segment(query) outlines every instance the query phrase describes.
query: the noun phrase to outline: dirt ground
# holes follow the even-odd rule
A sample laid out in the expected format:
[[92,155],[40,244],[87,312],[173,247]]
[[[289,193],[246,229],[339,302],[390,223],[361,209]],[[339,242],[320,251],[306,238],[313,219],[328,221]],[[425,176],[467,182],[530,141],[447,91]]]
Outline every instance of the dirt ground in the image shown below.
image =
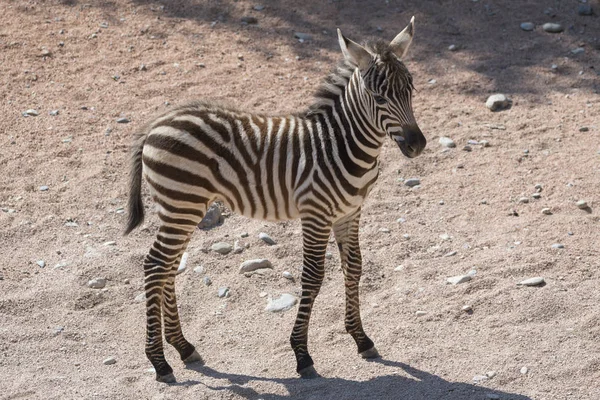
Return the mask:
[[[600,55],[600,5],[593,3],[595,15],[578,16],[579,1],[410,0],[346,1],[198,1],[3,1],[0,19],[0,95],[0,399],[8,399],[495,399],[600,399]],[[300,223],[265,223],[230,215],[221,227],[196,233],[189,248],[188,270],[176,278],[183,329],[206,363],[186,370],[171,347],[165,349],[179,383],[173,385],[157,384],[144,353],[145,325],[144,303],[134,300],[142,291],[142,260],[153,240],[157,223],[149,197],[145,196],[148,217],[144,227],[123,238],[127,194],[128,148],[134,131],[155,114],[191,99],[218,98],[258,112],[293,113],[311,104],[311,94],[340,57],[335,28],[356,41],[379,37],[391,40],[415,15],[416,35],[406,61],[418,88],[413,102],[417,121],[430,142],[423,156],[408,161],[392,142],[383,149],[380,179],[364,207],[361,233],[364,267],[361,295],[363,322],[383,358],[370,363],[359,358],[343,323],[343,283],[337,250],[332,242],[325,281],[311,320],[309,346],[321,378],[307,381],[296,378],[294,356],[288,342],[296,310],[275,314],[264,311],[268,297],[299,293]],[[275,268],[271,274],[248,278],[237,273],[241,261],[254,258],[270,258]],[[243,253],[223,256],[207,250],[214,242],[236,240],[250,245]],[[489,94],[504,93],[514,101],[511,109],[493,113],[484,106]],[[471,282],[448,286],[446,278],[477,270]],[[516,283],[538,275],[546,280],[542,287],[520,287]],[[566,31],[556,34],[543,32],[542,23],[561,22]],[[107,278],[106,290],[90,289],[86,283],[97,276]],[[270,247],[258,240],[258,232],[268,232],[279,244]],[[458,147],[446,151],[438,142],[440,136],[452,137]],[[487,140],[491,146],[471,145],[472,151],[462,150],[469,140]],[[421,187],[409,189],[401,179],[419,177]],[[217,298],[217,288],[229,286],[230,298]],[[310,33],[312,39],[300,43],[294,32]],[[537,26],[528,33],[518,26],[528,20]],[[257,24],[242,24],[241,17],[256,17]],[[297,278],[292,282],[281,276],[287,269]],[[38,110],[39,116],[22,116],[29,109]],[[578,200],[586,200],[590,208],[578,209]],[[115,357],[116,364],[103,365],[107,357]],[[203,285],[204,275],[212,278],[212,286]],[[532,197],[539,183],[541,199]],[[493,371],[486,381],[473,380]],[[203,264],[204,274],[192,271]]]

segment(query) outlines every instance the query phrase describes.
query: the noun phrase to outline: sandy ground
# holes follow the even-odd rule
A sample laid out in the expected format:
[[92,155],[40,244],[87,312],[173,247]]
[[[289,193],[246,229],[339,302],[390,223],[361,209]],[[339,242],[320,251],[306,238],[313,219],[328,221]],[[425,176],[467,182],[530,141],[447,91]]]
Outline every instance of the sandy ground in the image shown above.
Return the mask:
[[[599,268],[600,207],[600,27],[598,2],[593,16],[579,16],[577,1],[324,1],[176,1],[163,3],[140,0],[88,1],[3,1],[0,22],[0,169],[0,399],[181,399],[600,399],[600,275]],[[327,275],[310,324],[310,349],[322,378],[309,381],[296,379],[294,356],[287,342],[296,312],[267,313],[261,291],[271,297],[298,292],[299,285],[280,276],[286,270],[299,277],[300,228],[297,222],[265,223],[231,215],[222,226],[193,236],[187,271],[176,278],[183,330],[207,363],[187,370],[169,346],[166,353],[180,382],[174,386],[156,383],[144,353],[145,321],[144,304],[133,299],[142,291],[141,262],[154,237],[157,221],[146,195],[149,216],[143,228],[124,238],[128,148],[133,132],[153,115],[190,99],[215,98],[261,112],[295,112],[311,103],[311,93],[339,58],[335,27],[357,41],[376,36],[391,40],[414,14],[416,18],[416,36],[406,62],[416,81],[415,115],[430,144],[422,157],[408,161],[392,142],[383,149],[381,178],[364,208],[361,236],[365,272],[361,287],[363,323],[383,357],[371,363],[360,359],[343,325],[343,283],[335,244],[326,263]],[[272,274],[247,278],[236,272],[242,260],[267,257],[275,264]],[[222,256],[205,250],[217,241],[235,241],[247,231],[249,248],[241,254]],[[512,109],[492,114],[485,106],[486,97],[500,91],[513,99]],[[476,270],[474,280],[455,286],[446,284],[446,278]],[[565,32],[551,35],[540,28],[546,21],[563,23]],[[518,282],[538,275],[546,279],[543,287],[518,287]],[[109,279],[105,291],[87,288],[87,281],[100,276]],[[444,152],[438,137],[450,136],[458,147]],[[420,177],[421,188],[408,189],[400,178]],[[256,237],[263,230],[279,242],[269,247]],[[469,140],[489,140],[490,148],[474,144],[470,152],[462,150]],[[227,286],[232,290],[229,299],[217,298],[217,288]],[[313,39],[301,44],[293,32],[311,33]],[[537,24],[531,33],[518,28],[525,20]],[[258,24],[241,24],[243,16],[257,17]],[[492,378],[476,383],[473,378],[493,371]],[[533,199],[536,184],[542,185],[541,199]],[[21,116],[28,109],[36,109],[40,116]],[[201,282],[205,274],[214,281],[208,288]],[[590,207],[583,211],[575,205],[585,199]],[[103,360],[112,356],[117,364],[103,365]],[[131,120],[128,124],[115,123],[120,116]],[[191,271],[203,264],[204,275]],[[570,52],[582,46],[582,55]],[[460,310],[470,304],[472,313]]]

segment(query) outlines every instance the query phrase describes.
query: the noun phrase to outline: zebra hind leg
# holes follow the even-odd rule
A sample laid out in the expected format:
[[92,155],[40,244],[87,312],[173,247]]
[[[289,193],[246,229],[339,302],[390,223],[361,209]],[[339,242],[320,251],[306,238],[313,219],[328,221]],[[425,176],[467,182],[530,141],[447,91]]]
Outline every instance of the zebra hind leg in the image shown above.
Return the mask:
[[375,347],[373,342],[366,334],[363,329],[360,314],[359,289],[359,283],[362,272],[362,260],[359,243],[358,234],[360,215],[360,209],[357,212],[334,225],[334,231],[340,254],[345,281],[346,303],[346,307],[345,326],[347,331],[353,338],[357,344],[358,352],[362,357],[367,359],[379,357],[379,353]]
[[164,215],[158,214],[163,223],[159,230],[157,237],[146,257],[144,263],[147,323],[146,353],[147,357],[155,368],[157,381],[168,383],[176,382],[172,369],[165,359],[162,338],[162,317],[164,316],[167,341],[175,346],[183,359],[195,358],[195,348],[182,337],[174,292],[174,279],[177,267],[176,263],[180,258],[198,222],[190,221],[189,225],[183,225],[181,219],[177,221],[177,225],[165,223],[170,219]]

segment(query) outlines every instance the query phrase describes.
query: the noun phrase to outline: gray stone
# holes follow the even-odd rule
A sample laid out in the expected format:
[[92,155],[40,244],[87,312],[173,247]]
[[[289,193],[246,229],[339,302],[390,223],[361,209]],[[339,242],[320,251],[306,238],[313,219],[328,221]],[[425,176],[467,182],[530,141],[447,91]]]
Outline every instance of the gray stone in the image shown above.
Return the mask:
[[294,278],[293,275],[288,271],[284,271],[282,274],[283,277],[289,280],[292,280],[293,282]]
[[263,5],[256,5],[252,8],[256,11],[261,11],[265,9],[265,6]]
[[250,24],[257,24],[258,22],[257,18],[250,16],[245,16],[241,18],[241,22],[243,23]]
[[243,262],[240,267],[239,272],[242,273],[250,272],[258,269],[271,268],[272,270],[272,265],[270,261],[266,259],[254,259],[252,260],[248,260]]
[[240,243],[237,239],[234,243],[233,249],[233,253],[235,254],[239,254],[243,252],[245,249],[246,248],[242,245]]
[[229,297],[229,292],[231,290],[227,287],[221,287],[223,288],[219,288],[217,294],[219,298],[222,298]]
[[49,189],[49,187],[45,185],[43,185],[39,187],[39,190],[42,191],[48,191]]
[[245,238],[249,237],[249,233],[245,232],[241,233],[240,236],[241,238]]
[[473,381],[476,383],[480,383],[488,380],[489,378],[485,375],[476,375],[475,377],[474,375]]
[[533,196],[531,197],[535,199],[539,199],[541,198],[541,194],[539,193],[534,193],[530,196]]
[[449,51],[457,51],[458,49],[458,48],[455,44],[451,44],[448,48]]
[[470,281],[472,279],[471,275],[461,275],[459,276],[455,276],[447,279],[447,283],[454,285],[455,285]]
[[495,400],[501,399],[500,395],[493,393],[487,393],[486,395],[486,399]]
[[415,315],[418,317],[425,316],[427,313],[424,311],[416,311]]
[[88,287],[95,289],[101,289],[105,287],[106,285],[106,279],[104,278],[95,278],[89,281],[88,282]]
[[554,249],[563,249],[565,246],[564,245],[559,243],[554,243],[556,244],[552,244],[551,248]]
[[25,111],[21,114],[25,117],[34,116],[38,116],[39,114],[39,112],[37,110],[33,109],[29,109]]
[[221,210],[218,204],[212,203],[208,209],[204,217],[197,227],[204,230],[208,230],[223,223],[224,219],[222,215]]
[[107,357],[103,362],[104,365],[111,365],[116,363],[117,362],[115,358],[113,357]]
[[544,23],[542,27],[545,32],[552,33],[558,33],[563,32],[564,28],[561,24],[557,23]]
[[231,244],[224,242],[219,242],[217,243],[216,243],[211,246],[211,250],[220,254],[225,255],[229,253],[233,250],[233,246]]
[[520,203],[524,204],[529,203],[529,198],[525,197],[523,197],[519,199],[519,203]]
[[487,373],[486,371],[486,376],[491,379],[492,378],[495,376],[496,376],[496,372],[494,371],[488,371]]
[[571,50],[571,52],[573,55],[577,55],[582,54],[585,52],[585,49],[581,47],[577,47],[577,48]]
[[413,187],[417,186],[421,184],[420,180],[417,178],[410,178],[406,180],[405,180],[404,184],[409,187]]
[[586,201],[584,200],[579,200],[578,202],[577,200],[576,206],[580,209],[587,209],[588,207],[588,205]]
[[440,137],[439,142],[443,147],[450,148],[455,148],[456,146],[455,142],[450,138],[446,137]]
[[291,294],[283,293],[279,298],[275,299],[269,299],[265,310],[271,312],[279,312],[286,311],[294,307],[297,302],[297,298]]
[[485,140],[482,140],[478,143],[482,146],[486,148],[491,146],[490,145],[489,141]]
[[116,244],[116,241],[108,241],[104,243],[103,242],[103,246],[116,246],[117,242]]
[[550,208],[543,208],[541,211],[542,214],[548,215],[552,215],[552,212]]
[[36,263],[40,268],[44,268],[46,266],[46,262],[43,260],[40,260],[36,261]]
[[582,16],[589,16],[593,14],[593,10],[591,5],[587,4],[580,4],[578,7],[578,14]]
[[585,127],[580,127],[579,130],[579,132],[587,132],[589,131],[589,127],[587,127],[583,126]]
[[59,110],[51,110],[50,112],[49,110],[49,115],[52,116],[57,116],[59,114]]
[[406,219],[402,217],[398,218],[396,221],[397,223],[401,223],[401,224],[406,222]]
[[116,120],[117,123],[121,123],[123,124],[128,123],[131,121],[128,118],[122,117]]
[[210,277],[206,276],[203,279],[203,283],[207,286],[208,286],[212,285],[212,281]]
[[486,107],[492,111],[498,111],[508,109],[512,106],[512,100],[508,98],[503,94],[495,94],[490,96],[489,96],[486,102]]
[[306,41],[308,41],[312,39],[312,35],[305,33],[299,32],[295,32],[293,36],[303,42]]
[[525,31],[532,31],[535,29],[535,25],[531,22],[524,22],[520,24],[520,28]]
[[258,236],[258,238],[262,240],[266,243],[270,245],[274,245],[278,243],[267,234],[263,232],[260,232]]
[[457,251],[451,251],[447,253],[443,256],[445,257],[449,257],[454,256],[457,254]]
[[517,285],[524,286],[537,286],[541,285],[545,283],[545,281],[543,277],[534,277],[522,281],[517,284]]

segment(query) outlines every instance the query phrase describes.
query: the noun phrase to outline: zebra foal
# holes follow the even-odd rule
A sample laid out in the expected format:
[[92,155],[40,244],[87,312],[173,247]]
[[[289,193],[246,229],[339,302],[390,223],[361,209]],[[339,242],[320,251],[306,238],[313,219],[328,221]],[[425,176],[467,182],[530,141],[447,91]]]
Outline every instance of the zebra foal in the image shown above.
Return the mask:
[[345,281],[346,303],[345,325],[363,358],[378,357],[378,352],[362,327],[359,308],[359,282],[362,265],[358,234],[361,206],[378,176],[378,159],[384,140],[389,137],[395,141],[404,155],[411,158],[420,154],[426,146],[426,140],[417,125],[412,110],[412,77],[401,60],[413,39],[414,17],[408,26],[389,43],[381,42],[365,47],[345,38],[338,29],[338,37],[344,60],[324,82],[317,93],[314,104],[304,113],[286,116],[263,116],[203,102],[187,104],[164,114],[145,126],[133,146],[127,234],[142,223],[144,216],[141,194],[142,176],[146,179],[155,202],[161,224],[155,241],[144,260],[147,324],[146,354],[156,370],[156,380],[163,382],[175,382],[174,372],[165,359],[162,338],[163,321],[165,340],[175,347],[185,363],[200,361],[201,357],[183,335],[178,314],[174,286],[176,269],[193,232],[212,202],[219,199],[235,212],[249,217],[274,221],[300,218],[303,232],[303,269],[301,278],[302,294],[290,341],[297,360],[297,372],[303,377],[318,377],[307,348],[308,328],[312,305],[320,289],[324,273],[324,258],[330,232],[334,233],[339,249]]

